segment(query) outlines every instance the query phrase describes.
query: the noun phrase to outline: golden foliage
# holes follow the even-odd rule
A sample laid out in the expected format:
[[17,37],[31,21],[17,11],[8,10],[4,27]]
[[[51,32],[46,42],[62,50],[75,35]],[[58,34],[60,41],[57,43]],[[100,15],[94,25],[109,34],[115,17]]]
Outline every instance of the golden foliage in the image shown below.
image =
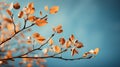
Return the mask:
[[49,11],[50,14],[54,14],[58,12],[59,8],[59,6],[52,6],[50,9],[50,13]]
[[51,40],[50,38],[49,43],[50,46],[53,45],[54,42],[52,38]]
[[35,20],[36,25],[39,26],[43,26],[47,24],[48,23],[46,19],[39,19]]
[[63,32],[62,27],[62,25],[59,25],[54,28],[53,29],[54,32],[61,33]]
[[58,53],[61,52],[61,48],[58,46],[57,45],[53,46],[53,48],[54,52]]

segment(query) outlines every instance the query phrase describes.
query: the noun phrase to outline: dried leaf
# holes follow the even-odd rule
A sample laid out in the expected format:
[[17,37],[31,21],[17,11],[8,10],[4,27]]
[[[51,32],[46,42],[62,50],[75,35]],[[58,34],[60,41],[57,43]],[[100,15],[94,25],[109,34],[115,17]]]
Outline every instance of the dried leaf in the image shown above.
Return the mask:
[[7,24],[7,28],[10,32],[11,31],[14,29],[14,25],[10,23]]
[[32,44],[32,42],[29,38],[27,41],[27,44]]
[[46,19],[38,19],[36,20],[35,21],[36,25],[39,26],[43,26],[47,24],[48,22],[47,23]]
[[57,27],[53,28],[53,31],[58,33],[62,33],[63,32],[62,27],[62,25],[58,25]]
[[14,10],[15,9],[19,9],[20,8],[20,4],[18,2],[14,4],[13,5]]
[[48,6],[45,6],[44,9],[46,11],[48,11]]
[[66,48],[69,48],[71,46],[71,42],[70,41],[66,41]]
[[8,9],[5,11],[9,14],[8,15],[12,16],[12,12]]
[[13,20],[9,18],[4,17],[4,19],[3,17],[4,21],[11,23],[13,23]]
[[24,16],[24,12],[22,11],[21,10],[18,14],[18,18],[22,18]]
[[83,46],[84,45],[80,42],[77,41],[79,40],[76,40],[74,46],[76,46],[78,48],[82,48]]
[[34,22],[36,19],[36,17],[34,16],[29,16],[28,19],[29,21]]
[[58,12],[59,8],[58,6],[54,6],[50,8],[50,12],[48,13],[53,14],[54,14]]
[[53,46],[53,51],[57,53],[61,52],[61,48],[60,47],[56,45],[57,46]]
[[97,48],[94,50],[94,54],[97,55],[99,53],[100,49],[98,48]]
[[72,48],[71,55],[74,56],[76,54],[78,54],[78,51],[74,48]]
[[40,11],[40,16],[42,16],[42,11]]
[[60,44],[63,45],[65,44],[65,39],[63,37],[59,39]]
[[50,46],[53,45],[54,41],[51,39],[50,38],[49,43]]
[[73,34],[72,33],[69,39],[72,43],[74,42],[75,38]]
[[8,51],[6,56],[8,57],[6,58],[12,58],[12,51],[10,50]]

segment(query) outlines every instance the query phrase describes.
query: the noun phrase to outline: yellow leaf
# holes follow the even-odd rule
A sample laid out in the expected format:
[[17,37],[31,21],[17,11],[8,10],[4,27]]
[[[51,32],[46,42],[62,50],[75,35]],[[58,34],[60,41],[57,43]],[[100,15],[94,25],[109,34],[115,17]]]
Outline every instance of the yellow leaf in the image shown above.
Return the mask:
[[46,11],[48,11],[48,6],[45,6],[44,9]]
[[36,25],[39,26],[43,26],[47,24],[48,22],[47,23],[46,19],[38,19],[36,20],[35,21]]
[[61,45],[64,45],[65,43],[65,39],[64,38],[60,38],[59,41]]
[[61,52],[61,48],[60,47],[56,45],[57,46],[53,46],[53,48],[54,52],[58,53]]
[[94,50],[94,54],[97,55],[98,54],[100,49],[98,48],[97,48]]
[[53,45],[54,42],[51,38],[49,41],[49,45]]
[[58,12],[59,8],[58,6],[54,6],[50,8],[50,12],[48,13],[53,14],[54,14]]

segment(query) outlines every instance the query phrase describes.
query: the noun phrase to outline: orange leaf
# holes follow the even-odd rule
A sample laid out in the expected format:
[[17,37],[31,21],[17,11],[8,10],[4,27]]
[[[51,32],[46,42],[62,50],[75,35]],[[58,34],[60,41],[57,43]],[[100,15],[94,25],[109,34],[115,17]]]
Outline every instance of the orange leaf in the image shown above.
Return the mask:
[[65,43],[65,39],[64,38],[60,38],[59,41],[61,45],[64,45]]
[[58,33],[62,33],[63,32],[62,27],[62,25],[58,25],[57,27],[53,28],[53,31]]
[[97,48],[94,50],[94,54],[97,55],[99,53],[100,49],[98,48]]
[[38,19],[36,20],[35,21],[36,25],[39,26],[43,26],[47,24],[48,22],[47,23],[46,19]]
[[36,19],[36,17],[34,16],[29,16],[28,19],[29,21],[34,22]]
[[73,34],[72,33],[69,39],[73,44],[75,38]]
[[34,7],[34,3],[33,2],[29,2],[31,3],[28,3],[28,8],[30,8],[30,9]]
[[12,12],[8,9],[5,11],[9,14],[8,15],[12,16]]
[[79,40],[76,40],[74,46],[76,46],[78,48],[82,48],[83,46],[84,45],[80,42],[77,41]]
[[60,47],[56,45],[57,46],[53,46],[53,48],[54,52],[58,53],[61,52],[61,48]]
[[40,36],[40,34],[39,33],[35,33],[31,36],[33,36],[33,38],[39,38]]
[[66,48],[69,48],[71,46],[71,42],[69,41],[67,41],[66,44]]
[[50,12],[48,13],[53,14],[54,14],[58,12],[59,8],[58,6],[54,6],[50,8]]
[[52,46],[54,42],[51,38],[49,41],[50,46],[51,44]]
[[31,8],[30,10],[30,14],[34,14],[35,10],[35,8]]
[[22,12],[21,10],[18,14],[18,18],[22,18],[24,14],[23,10]]
[[20,8],[20,4],[18,2],[13,5],[14,9],[19,9]]
[[44,9],[46,11],[48,11],[48,6],[45,6]]
[[13,20],[9,18],[4,17],[4,19],[3,17],[4,21],[11,23],[13,22]]
[[7,28],[10,32],[11,31],[14,29],[14,25],[10,23],[7,24]]

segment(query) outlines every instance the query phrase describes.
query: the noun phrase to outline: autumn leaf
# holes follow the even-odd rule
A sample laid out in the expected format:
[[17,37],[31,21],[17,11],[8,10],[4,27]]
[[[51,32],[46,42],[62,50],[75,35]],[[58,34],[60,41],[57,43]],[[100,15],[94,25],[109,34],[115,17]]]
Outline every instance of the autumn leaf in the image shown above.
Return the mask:
[[58,25],[57,27],[53,28],[53,31],[58,33],[62,33],[63,32],[62,27],[62,25]]
[[64,45],[65,43],[65,39],[64,38],[60,38],[59,41],[61,45]]
[[30,14],[34,14],[35,10],[35,8],[31,8],[30,11],[29,15]]
[[78,48],[82,48],[83,46],[84,45],[80,42],[77,41],[79,40],[76,40],[74,45]]
[[61,52],[61,48],[60,47],[56,45],[57,46],[53,46],[53,51],[57,53]]
[[72,33],[69,39],[69,42],[70,40],[73,44],[75,39],[75,38],[73,34]]
[[47,48],[45,48],[42,50],[44,54],[47,54],[49,49]]
[[40,34],[35,32],[32,36],[34,37],[32,38],[38,39],[40,36]]
[[35,21],[36,25],[39,26],[43,26],[47,24],[48,22],[47,23],[46,19],[38,19],[36,20]]
[[74,56],[76,54],[78,54],[78,51],[74,48],[72,48],[71,55]]
[[65,43],[66,48],[69,48],[71,46],[71,42],[70,41],[66,41],[66,45]]
[[12,51],[10,50],[8,51],[6,56],[8,57],[6,58],[12,58]]
[[15,9],[19,9],[20,8],[20,4],[18,2],[14,4],[13,5],[14,10]]
[[58,6],[53,6],[50,8],[50,12],[48,13],[53,14],[54,14],[58,12],[59,8]]
[[9,18],[5,17],[4,16],[3,20],[9,23],[13,23],[13,20]]
[[29,21],[34,22],[37,18],[34,16],[29,16],[28,19]]
[[94,50],[94,54],[97,55],[99,53],[100,49],[98,48],[97,48]]
[[24,12],[22,11],[21,10],[18,14],[18,18],[22,18],[24,16]]
[[49,43],[50,46],[53,45],[54,42],[52,38],[51,40],[50,38]]
[[49,10],[47,5],[46,7],[45,5],[44,10],[47,11]]
[[12,12],[8,9],[5,11],[9,14],[8,15],[12,16]]
[[10,23],[7,24],[7,28],[10,32],[11,31],[14,29],[14,25]]
[[32,9],[34,7],[34,3],[33,2],[29,2],[31,3],[28,3],[28,8]]
[[27,42],[27,44],[32,44],[32,43],[31,39],[28,39]]

